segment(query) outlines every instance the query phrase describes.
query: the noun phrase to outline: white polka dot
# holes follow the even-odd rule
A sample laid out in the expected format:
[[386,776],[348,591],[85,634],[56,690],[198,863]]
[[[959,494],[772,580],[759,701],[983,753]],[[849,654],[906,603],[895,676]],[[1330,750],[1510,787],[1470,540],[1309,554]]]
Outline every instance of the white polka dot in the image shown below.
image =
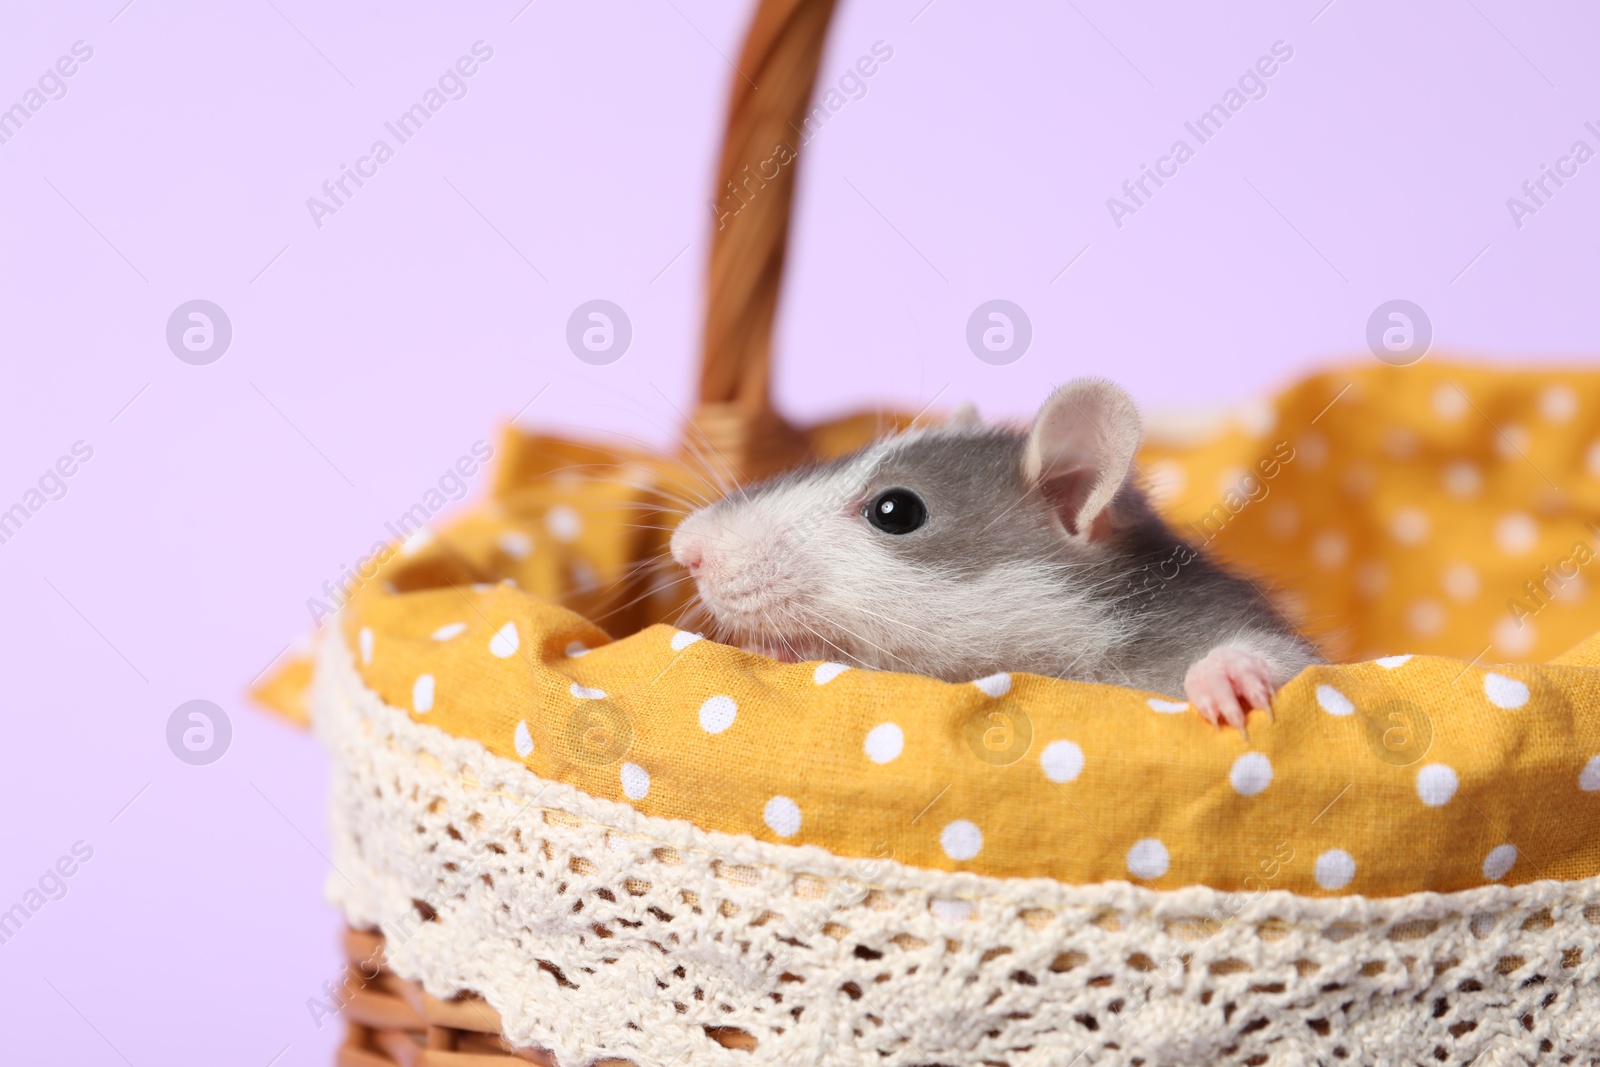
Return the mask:
[[1458,776],[1452,768],[1443,764],[1431,764],[1419,769],[1416,780],[1416,790],[1423,804],[1430,807],[1440,807],[1448,803],[1456,793],[1459,785]]
[[1187,476],[1183,467],[1173,460],[1162,460],[1150,465],[1145,472],[1150,495],[1157,501],[1163,503],[1171,503],[1181,498],[1187,484]]
[[1217,478],[1216,489],[1219,494],[1225,496],[1231,493],[1238,493],[1242,495],[1241,483],[1249,474],[1244,468],[1235,466],[1223,470]]
[[1242,404],[1236,413],[1242,428],[1250,435],[1260,437],[1270,432],[1277,423],[1277,412],[1271,403],[1265,400],[1257,399]]
[[1329,453],[1329,447],[1326,438],[1317,433],[1308,433],[1299,439],[1296,445],[1296,454],[1299,461],[1310,468],[1320,468],[1325,462]]
[[972,684],[991,697],[997,698],[1005,695],[1011,688],[1012,681],[1010,673],[1002,672],[974,680]]
[[1392,535],[1403,544],[1417,545],[1426,539],[1431,529],[1431,525],[1425,513],[1415,507],[1406,507],[1396,512],[1391,519],[1390,526]]
[[785,838],[793,836],[798,833],[801,825],[801,812],[797,804],[790,798],[783,796],[775,796],[768,801],[764,810],[764,820],[769,828],[777,835]]
[[1397,668],[1413,658],[1411,654],[1403,654],[1384,657],[1374,660],[1377,664],[1387,669],[1392,670]]
[[1346,470],[1342,479],[1345,490],[1352,495],[1363,496],[1370,494],[1377,485],[1378,479],[1376,472],[1371,466],[1364,464],[1357,464]]
[[468,628],[465,622],[454,622],[440,627],[431,634],[432,640],[440,642],[449,640],[463,633]]
[[1461,417],[1470,409],[1469,401],[1460,388],[1452,383],[1446,383],[1436,387],[1432,398],[1434,411],[1438,417],[1447,421],[1452,421]]
[[433,531],[423,526],[414,532],[401,543],[400,552],[403,557],[411,557],[432,543],[434,536]]
[[1168,872],[1170,865],[1170,857],[1167,848],[1160,840],[1153,838],[1146,838],[1135,843],[1129,850],[1126,856],[1126,865],[1130,874],[1139,879],[1150,880],[1158,879]]
[[1355,583],[1358,592],[1367,599],[1376,599],[1385,591],[1388,581],[1388,573],[1386,568],[1380,561],[1368,561],[1358,567],[1355,574]]
[[699,720],[703,729],[710,734],[719,734],[730,728],[736,718],[737,706],[733,698],[723,695],[717,695],[711,697],[704,702],[699,711]]
[[519,648],[520,642],[518,631],[514,622],[508,622],[500,628],[490,640],[489,647],[491,654],[498,658],[507,658],[515,654]]
[[1503,459],[1509,460],[1523,458],[1530,448],[1530,435],[1525,428],[1517,424],[1508,423],[1500,427],[1493,439],[1497,454]]
[[[646,770],[637,764],[630,762],[624,762],[620,770],[620,779],[624,795],[629,799],[635,801],[644,799],[648,793],[650,785],[650,776]],[[798,811],[796,811],[796,828],[798,828]],[[771,821],[770,816],[768,820],[770,826]]]
[[1461,498],[1469,498],[1477,495],[1482,488],[1482,478],[1477,468],[1471,463],[1462,461],[1452,463],[1443,471],[1443,481],[1445,488],[1451,495]]
[[940,839],[941,847],[951,859],[959,861],[969,860],[978,855],[981,850],[983,838],[981,830],[972,822],[965,820],[955,820],[946,825],[941,832]]
[[1600,440],[1596,440],[1589,448],[1586,457],[1586,466],[1589,476],[1600,480]]
[[363,665],[370,665],[372,659],[374,644],[373,632],[368,627],[362,627],[359,632],[358,637],[360,656]]
[[1341,532],[1329,530],[1318,535],[1312,543],[1312,556],[1317,565],[1326,569],[1338,568],[1347,560],[1349,552],[1349,541]]
[[1348,697],[1330,685],[1319,685],[1316,690],[1316,696],[1319,706],[1328,713],[1337,716],[1348,716],[1354,713],[1355,707]]
[[569,686],[569,692],[574,698],[583,699],[597,700],[606,698],[606,692],[597,688],[590,688],[574,682]]
[[565,655],[569,658],[580,658],[588,654],[591,650],[580,641],[575,640],[569,643],[565,649]]
[[1071,741],[1059,740],[1051,743],[1042,751],[1040,758],[1042,767],[1047,778],[1053,782],[1062,783],[1073,781],[1078,777],[1084,767],[1084,755],[1080,746]]
[[1189,707],[1188,702],[1167,700],[1158,698],[1149,698],[1147,702],[1149,707],[1154,711],[1164,714],[1174,714],[1187,711]]
[[1530,691],[1526,683],[1489,671],[1484,678],[1485,692],[1491,703],[1503,709],[1514,709],[1522,707],[1529,699]]
[[1568,421],[1576,414],[1578,406],[1578,396],[1570,387],[1556,383],[1545,389],[1540,398],[1540,413],[1546,420],[1559,423]]
[[1479,590],[1479,581],[1476,571],[1467,563],[1457,562],[1446,567],[1442,576],[1442,585],[1447,595],[1458,601],[1469,601],[1477,597]]
[[532,539],[524,533],[516,531],[506,531],[499,536],[498,543],[499,547],[508,555],[519,560],[527,558],[531,554],[533,547]]
[[555,505],[548,510],[545,517],[546,525],[552,535],[560,541],[569,542],[576,540],[582,532],[582,522],[577,512],[569,505]]
[[415,680],[413,688],[413,708],[418,713],[428,713],[434,705],[435,687],[435,680],[432,675],[422,674]]
[[1586,584],[1581,576],[1575,576],[1563,580],[1555,589],[1552,594],[1552,599],[1559,602],[1573,604],[1582,602],[1587,594]]
[[1513,616],[1507,615],[1497,620],[1491,630],[1491,640],[1495,651],[1504,656],[1514,658],[1525,656],[1533,649],[1537,638],[1536,625],[1526,618],[1519,619]]
[[1595,792],[1600,791],[1600,755],[1596,755],[1589,760],[1579,777],[1579,786],[1582,791],[1589,792]]
[[600,583],[599,575],[589,563],[580,559],[572,562],[570,569],[573,588],[577,591],[584,592],[596,589]]
[[1484,861],[1482,869],[1484,878],[1489,881],[1497,881],[1504,877],[1512,868],[1518,857],[1518,851],[1514,845],[1506,844],[1497,847],[1490,851]]
[[1356,871],[1356,863],[1350,854],[1342,850],[1331,850],[1319,855],[1314,866],[1314,877],[1320,887],[1326,890],[1335,891],[1345,888],[1354,878]]
[[675,651],[681,651],[696,642],[703,639],[703,634],[682,631],[676,631],[671,639],[671,648]]
[[1447,611],[1440,602],[1431,598],[1421,598],[1408,605],[1405,616],[1407,625],[1411,632],[1420,636],[1430,636],[1440,632],[1447,620]]
[[849,669],[847,665],[833,662],[825,662],[818,665],[813,674],[813,679],[816,685],[824,685]]
[[969,901],[945,898],[932,898],[929,903],[929,910],[936,918],[946,922],[962,922],[971,917],[975,909],[973,904]]
[[1236,759],[1230,771],[1229,780],[1236,792],[1245,797],[1254,797],[1265,791],[1273,780],[1273,769],[1269,758],[1262,753],[1250,752],[1242,755]]
[[1494,534],[1497,545],[1504,552],[1510,555],[1522,555],[1531,551],[1537,544],[1539,533],[1537,524],[1531,516],[1521,512],[1513,512],[1505,515],[1496,524]]
[[1296,533],[1300,524],[1300,515],[1297,509],[1286,503],[1278,503],[1268,509],[1266,521],[1269,532],[1278,539],[1288,539]]
[[1389,458],[1399,461],[1409,460],[1415,456],[1418,450],[1419,442],[1417,434],[1407,426],[1392,426],[1384,433],[1383,450]]
[[534,744],[527,722],[524,720],[519,722],[514,733],[514,747],[520,758],[526,758],[533,752]]
[[881,723],[866,734],[864,745],[865,753],[872,762],[882,765],[892,761],[901,755],[904,745],[904,735],[902,729],[894,723]]

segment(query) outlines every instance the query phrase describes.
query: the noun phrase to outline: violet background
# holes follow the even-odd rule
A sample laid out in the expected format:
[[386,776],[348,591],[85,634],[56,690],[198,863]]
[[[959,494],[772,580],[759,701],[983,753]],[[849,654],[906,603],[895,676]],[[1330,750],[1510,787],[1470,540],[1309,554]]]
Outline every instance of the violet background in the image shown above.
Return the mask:
[[[254,710],[242,691],[311,622],[305,602],[473,446],[549,386],[520,422],[669,443],[691,402],[714,158],[749,3],[667,0],[315,5],[299,0],[8,3],[0,14],[0,106],[9,106],[78,39],[95,55],[0,152],[0,507],[11,505],[80,438],[95,455],[0,552],[3,654],[0,909],[11,906],[78,839],[95,855],[0,951],[1,1058],[10,1063],[136,1064],[329,1065],[341,1026],[315,1027],[305,1002],[339,971],[338,918],[323,902],[325,762],[312,739]],[[803,152],[798,221],[777,342],[781,404],[801,420],[881,402],[908,408],[973,398],[987,414],[1025,415],[1050,385],[1078,373],[1114,374],[1154,409],[1245,400],[1337,360],[1365,358],[1365,320],[1381,301],[1405,296],[1429,311],[1439,351],[1504,362],[1594,363],[1600,161],[1592,162],[1519,230],[1504,201],[1600,122],[1596,16],[1577,1],[1528,8],[1503,0],[1243,2],[1220,11],[1082,0],[1064,5],[846,0],[821,68],[830,83],[881,39],[895,54]],[[1120,230],[1104,204],[1279,39],[1295,53],[1248,106]],[[454,100],[318,230],[304,203],[481,38],[495,53]],[[1030,353],[1010,367],[982,364],[964,346],[966,316],[993,296],[1023,305],[1036,331]],[[595,296],[619,302],[633,321],[633,348],[614,366],[586,366],[564,347],[567,315]],[[163,340],[168,314],[195,296],[219,302],[233,322],[233,347],[210,367],[180,363]],[[167,716],[194,697],[222,704],[235,733],[222,761],[193,768],[166,749]]]

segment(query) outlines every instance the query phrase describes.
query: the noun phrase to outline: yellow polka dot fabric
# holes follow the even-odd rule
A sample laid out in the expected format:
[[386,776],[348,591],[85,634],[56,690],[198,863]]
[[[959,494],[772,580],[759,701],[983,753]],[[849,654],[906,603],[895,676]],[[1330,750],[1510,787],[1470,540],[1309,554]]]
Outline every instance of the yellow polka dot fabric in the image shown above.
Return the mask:
[[[1249,739],[1203,725],[1180,699],[1014,673],[958,683],[816,663],[781,664],[666,625],[688,592],[671,566],[652,566],[678,513],[706,490],[694,473],[667,460],[542,437],[506,436],[493,500],[448,527],[399,549],[340,617],[354,662],[368,685],[396,709],[588,793],[713,830],[931,868],[1091,882],[1381,896],[1600,875],[1600,616],[1594,597],[1600,497],[1600,375],[1498,371],[1432,363],[1407,368],[1363,367],[1315,376],[1265,405],[1177,433],[1158,425],[1141,463],[1150,488],[1178,529],[1271,587],[1340,664],[1310,668],[1278,693],[1275,719],[1252,714]],[[816,431],[819,452],[841,452],[869,436],[877,421],[856,418]],[[259,695],[293,712],[293,685],[278,679]]]

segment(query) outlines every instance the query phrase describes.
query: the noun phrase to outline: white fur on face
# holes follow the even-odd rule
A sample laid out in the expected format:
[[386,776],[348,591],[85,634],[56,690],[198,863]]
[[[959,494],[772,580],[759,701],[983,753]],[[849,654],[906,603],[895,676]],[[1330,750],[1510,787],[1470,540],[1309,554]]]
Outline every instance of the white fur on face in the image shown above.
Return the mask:
[[828,589],[832,571],[840,561],[833,546],[857,534],[856,525],[870,530],[858,513],[872,459],[865,454],[857,464],[767,487],[749,496],[737,492],[714,505],[694,512],[679,525],[672,538],[673,554],[682,563],[689,545],[701,553],[702,563],[696,580],[701,599],[722,631],[719,636],[744,646],[791,653],[796,658],[836,658],[837,651],[817,629],[830,612]]

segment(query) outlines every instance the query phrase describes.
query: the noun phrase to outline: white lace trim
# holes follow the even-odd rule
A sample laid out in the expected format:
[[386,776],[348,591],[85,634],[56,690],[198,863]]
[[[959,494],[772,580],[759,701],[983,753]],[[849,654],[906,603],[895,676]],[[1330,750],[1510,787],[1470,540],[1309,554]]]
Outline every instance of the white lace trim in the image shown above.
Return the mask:
[[[331,756],[333,865],[326,891],[352,924],[383,931],[391,969],[443,998],[471,989],[497,1010],[514,1045],[551,1049],[565,1066],[612,1055],[646,1066],[816,1064],[856,1067],[1107,1064],[1373,1064],[1431,1062],[1535,1063],[1600,1056],[1600,878],[1381,899],[1223,893],[1200,887],[1162,893],[1119,882],[1076,887],[1044,879],[1002,879],[930,870],[703,831],[545,780],[471,742],[415,722],[364,687],[336,627],[326,628],[312,702],[315,731]],[[757,1039],[754,1053],[724,1048],[706,1028],[737,1027]]]

